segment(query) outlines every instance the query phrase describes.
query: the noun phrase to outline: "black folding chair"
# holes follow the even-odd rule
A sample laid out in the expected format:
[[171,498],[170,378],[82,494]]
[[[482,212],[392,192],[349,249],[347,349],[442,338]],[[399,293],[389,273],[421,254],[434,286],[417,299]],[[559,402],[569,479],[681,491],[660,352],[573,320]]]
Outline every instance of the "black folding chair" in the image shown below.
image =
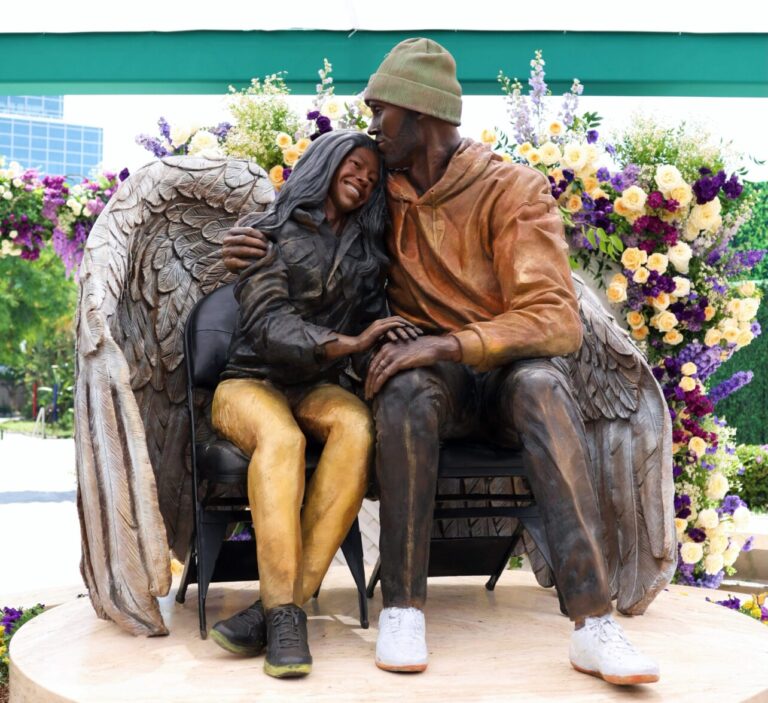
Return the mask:
[[[492,591],[522,538],[523,531],[527,530],[546,563],[551,567],[551,558],[543,521],[529,486],[529,471],[519,450],[465,440],[449,440],[441,446],[438,471],[438,486],[433,517],[435,521],[441,520],[516,519],[517,523],[512,535],[440,536],[434,532],[430,543],[428,576],[490,575],[485,587]],[[498,478],[508,479],[509,492],[491,493],[489,483]],[[380,559],[372,574],[367,587],[368,598],[372,597],[380,575]],[[457,479],[452,484],[458,489],[455,493],[440,490],[446,486],[446,479]],[[558,591],[561,611],[566,612]]]
[[[204,640],[207,636],[205,605],[209,584],[213,582],[258,580],[258,572],[255,543],[251,540],[245,541],[225,540],[229,524],[241,522],[252,523],[247,498],[247,477],[249,458],[233,444],[215,436],[206,441],[198,441],[198,412],[195,401],[195,390],[214,391],[226,362],[229,343],[237,322],[238,306],[233,293],[234,283],[220,288],[200,300],[190,313],[186,323],[184,340],[187,377],[187,397],[190,417],[191,449],[195,521],[181,582],[176,598],[179,603],[184,603],[188,585],[197,582],[200,635]],[[361,627],[368,628],[368,608],[365,590],[362,541],[357,518],[349,531],[341,548],[357,587]],[[306,467],[309,474],[315,468],[322,447],[308,442]],[[235,493],[237,497],[217,497],[222,493]]]

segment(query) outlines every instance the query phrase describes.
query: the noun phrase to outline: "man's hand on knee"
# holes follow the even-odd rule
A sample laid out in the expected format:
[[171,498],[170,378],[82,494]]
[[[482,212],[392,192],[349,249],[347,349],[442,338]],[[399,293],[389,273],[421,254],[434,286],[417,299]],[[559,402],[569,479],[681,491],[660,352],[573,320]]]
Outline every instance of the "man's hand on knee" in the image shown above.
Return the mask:
[[268,237],[259,230],[249,227],[236,227],[228,230],[222,242],[222,258],[227,269],[232,272],[238,273],[267,254],[269,243]]
[[412,341],[386,344],[377,352],[370,364],[365,386],[365,393],[366,399],[371,399],[383,386],[390,378],[402,370],[432,365],[439,361],[461,361],[461,350],[458,340],[453,335],[439,336],[432,336],[426,335]]

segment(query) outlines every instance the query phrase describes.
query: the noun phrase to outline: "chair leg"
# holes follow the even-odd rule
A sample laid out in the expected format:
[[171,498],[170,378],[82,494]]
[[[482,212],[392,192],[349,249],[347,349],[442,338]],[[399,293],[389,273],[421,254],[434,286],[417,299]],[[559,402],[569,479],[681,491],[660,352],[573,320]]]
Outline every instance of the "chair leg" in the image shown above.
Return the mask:
[[518,522],[507,549],[497,568],[486,583],[485,588],[489,591],[493,591],[497,582],[504,570],[508,567],[509,561],[515,548],[522,537],[523,530],[523,526],[522,522],[518,520]]
[[357,518],[356,518],[347,534],[341,547],[349,568],[357,587],[359,604],[360,618],[360,624],[363,629],[367,629],[369,626],[365,579],[363,557],[362,541]]
[[215,567],[216,561],[224,539],[228,522],[226,515],[218,516],[212,520],[203,514],[200,524],[199,536],[197,542],[197,568],[199,624],[201,639],[207,639],[207,629],[205,607],[208,589]]
[[367,598],[373,598],[374,593],[376,585],[380,578],[381,561],[380,556],[377,561],[368,583],[366,593]]
[[193,535],[186,553],[184,564],[184,569],[182,574],[178,591],[175,599],[177,603],[181,604],[185,603],[187,590],[192,573],[191,568],[192,560],[195,559],[194,549],[195,539],[196,539],[194,533]]

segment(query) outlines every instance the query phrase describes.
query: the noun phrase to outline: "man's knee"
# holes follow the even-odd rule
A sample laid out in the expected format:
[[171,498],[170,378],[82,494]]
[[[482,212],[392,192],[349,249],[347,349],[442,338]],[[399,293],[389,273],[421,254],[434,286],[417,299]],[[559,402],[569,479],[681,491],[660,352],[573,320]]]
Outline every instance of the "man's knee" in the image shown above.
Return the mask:
[[423,369],[415,369],[402,372],[390,379],[376,397],[374,404],[374,410],[377,426],[390,421],[394,421],[401,425],[407,419],[419,419],[436,415],[439,403],[439,393],[433,375]]

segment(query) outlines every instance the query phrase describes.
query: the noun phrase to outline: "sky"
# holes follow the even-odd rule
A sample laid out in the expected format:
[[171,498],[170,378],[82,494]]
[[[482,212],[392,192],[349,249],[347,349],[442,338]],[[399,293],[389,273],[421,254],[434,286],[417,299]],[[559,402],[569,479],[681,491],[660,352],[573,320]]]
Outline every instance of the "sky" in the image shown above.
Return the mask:
[[[768,180],[768,164],[758,165],[749,161],[750,157],[768,162],[768,99],[762,98],[604,97],[588,97],[588,84],[578,112],[595,111],[603,116],[602,134],[607,137],[625,128],[639,114],[652,117],[662,124],[674,126],[685,120],[704,135],[707,131],[715,141],[732,142],[734,152],[744,154],[744,165],[749,168],[749,180]],[[126,166],[133,171],[154,157],[135,143],[135,136],[141,132],[157,135],[157,120],[161,115],[171,123],[211,125],[230,119],[225,92],[221,96],[201,95],[135,95],[67,96],[64,103],[64,119],[69,122],[103,127],[104,131],[103,166],[110,170],[119,170]],[[461,134],[478,140],[482,129],[500,128],[510,130],[502,96],[465,96]],[[308,108],[311,96],[291,96],[292,106],[300,113]],[[551,108],[555,114],[559,105],[559,98],[551,98]]]

